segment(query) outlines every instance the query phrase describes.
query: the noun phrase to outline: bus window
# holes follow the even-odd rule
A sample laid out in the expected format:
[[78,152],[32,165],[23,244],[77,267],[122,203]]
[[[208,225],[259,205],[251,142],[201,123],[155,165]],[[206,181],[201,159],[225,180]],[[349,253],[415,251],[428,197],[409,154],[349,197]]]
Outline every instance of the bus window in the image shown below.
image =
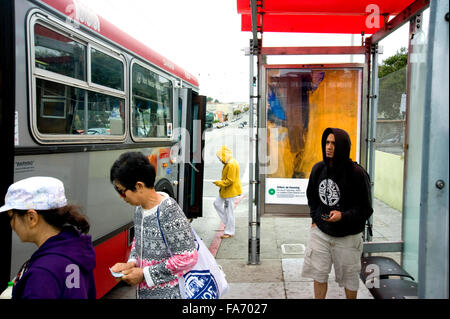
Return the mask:
[[108,87],[117,90],[124,91],[124,72],[123,63],[119,60],[100,51],[92,48],[91,51],[91,82]]
[[87,105],[88,121],[88,129],[86,134],[91,135],[122,135],[124,132],[124,110],[125,100],[118,98],[95,92],[89,92]]
[[156,73],[146,69],[135,63],[132,69],[132,106],[133,118],[132,129],[135,137],[152,137],[167,138],[171,136],[173,100],[173,85],[171,81]]
[[37,103],[37,127],[40,133],[47,134],[76,134],[99,135],[123,135],[124,131],[124,112],[125,100],[123,99],[95,92],[85,90],[54,82],[40,79],[36,79]]
[[34,28],[35,54],[35,64],[36,68],[42,69],[81,80],[86,80],[86,46],[77,42],[74,40],[51,30],[37,23]]

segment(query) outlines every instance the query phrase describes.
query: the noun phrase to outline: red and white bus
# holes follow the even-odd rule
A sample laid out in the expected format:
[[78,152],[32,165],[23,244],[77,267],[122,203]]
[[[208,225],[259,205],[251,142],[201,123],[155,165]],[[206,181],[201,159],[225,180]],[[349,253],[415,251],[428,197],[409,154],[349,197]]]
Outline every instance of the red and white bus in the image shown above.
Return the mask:
[[[0,47],[0,119],[1,147],[4,151],[0,195],[2,203],[8,186],[13,182],[32,176],[52,176],[63,180],[69,201],[81,206],[90,220],[92,236],[97,254],[95,274],[98,299],[110,290],[116,283],[107,269],[117,261],[126,260],[133,238],[132,208],[120,199],[109,182],[109,168],[122,152],[140,151],[147,155],[157,170],[156,189],[167,193],[177,199],[188,218],[202,217],[202,192],[203,170],[201,155],[206,108],[206,98],[199,95],[198,81],[194,76],[116,27],[75,0],[24,0],[20,1],[2,1],[0,9],[1,42]],[[17,236],[11,233],[8,220],[3,217],[0,221],[2,261],[0,268],[1,289],[15,275],[19,267],[33,253],[34,246],[21,243]]]

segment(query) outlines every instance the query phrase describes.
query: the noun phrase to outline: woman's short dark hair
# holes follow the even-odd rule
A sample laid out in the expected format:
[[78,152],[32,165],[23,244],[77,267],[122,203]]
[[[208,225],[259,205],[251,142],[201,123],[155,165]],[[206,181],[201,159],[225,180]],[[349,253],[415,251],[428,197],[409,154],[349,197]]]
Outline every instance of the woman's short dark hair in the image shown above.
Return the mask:
[[110,180],[112,184],[116,180],[127,189],[134,191],[136,183],[140,181],[144,183],[147,188],[154,188],[156,173],[154,166],[150,163],[148,158],[142,152],[125,152],[113,164],[110,171]]

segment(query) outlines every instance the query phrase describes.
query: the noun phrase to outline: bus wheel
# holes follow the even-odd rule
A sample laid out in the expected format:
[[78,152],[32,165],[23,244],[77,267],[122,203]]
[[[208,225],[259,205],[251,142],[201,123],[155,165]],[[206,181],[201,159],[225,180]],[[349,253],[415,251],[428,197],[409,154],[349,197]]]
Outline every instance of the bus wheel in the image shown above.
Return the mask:
[[160,179],[156,184],[155,186],[155,190],[167,193],[170,197],[174,198],[174,192],[171,184],[169,180],[165,179]]

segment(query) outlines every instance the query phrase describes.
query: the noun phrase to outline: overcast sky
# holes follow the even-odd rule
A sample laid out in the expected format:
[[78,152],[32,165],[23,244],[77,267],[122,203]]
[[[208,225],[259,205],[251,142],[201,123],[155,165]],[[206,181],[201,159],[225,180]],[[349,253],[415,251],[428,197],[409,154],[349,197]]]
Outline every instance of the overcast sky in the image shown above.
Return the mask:
[[249,59],[241,50],[249,46],[250,32],[240,32],[240,17],[237,13],[236,0],[78,0],[98,13],[98,14],[184,69],[197,77],[200,85],[200,93],[214,98],[224,102],[248,102],[249,72]]
[[[236,0],[78,0],[121,29],[197,77],[200,85],[200,93],[223,102],[249,102],[249,57],[244,55],[243,48],[248,47],[251,33],[240,31],[241,23],[236,7]],[[264,33],[263,46],[298,46],[345,45],[359,45],[362,39],[359,35],[352,40],[351,35],[286,34],[274,33]],[[350,56],[287,56],[283,57],[269,57],[268,63],[331,63],[350,62]],[[394,53],[402,46],[407,46],[409,26],[405,25],[392,36],[383,41],[384,53],[380,58],[380,62]],[[352,62],[363,62],[363,57],[356,57]]]

